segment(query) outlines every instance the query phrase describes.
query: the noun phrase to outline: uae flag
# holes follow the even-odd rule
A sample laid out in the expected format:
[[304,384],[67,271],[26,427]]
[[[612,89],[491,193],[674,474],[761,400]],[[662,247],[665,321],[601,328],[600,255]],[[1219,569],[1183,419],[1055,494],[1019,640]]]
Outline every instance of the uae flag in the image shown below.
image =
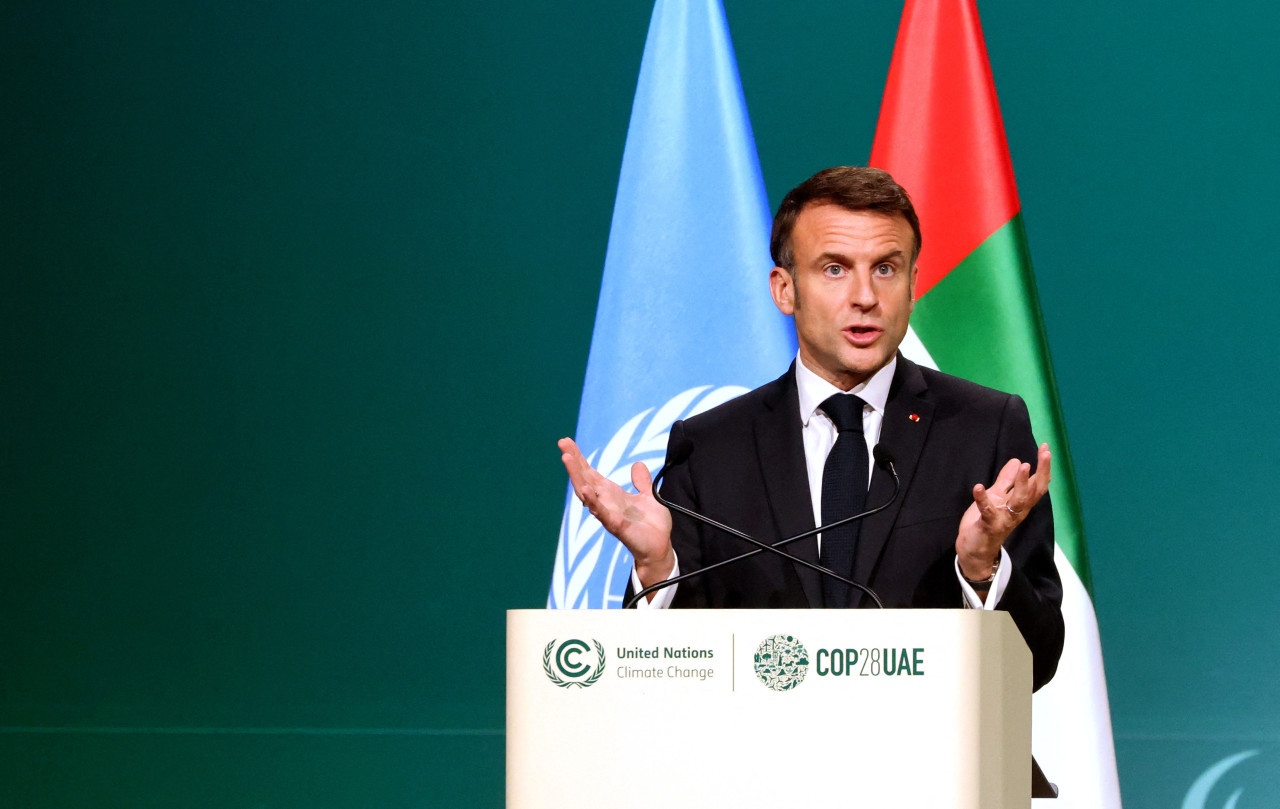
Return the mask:
[[1066,645],[1055,679],[1034,696],[1033,754],[1061,791],[1057,807],[1119,808],[1120,800],[1105,681],[1080,506],[1011,163],[975,0],[906,0],[869,165],[889,171],[910,192],[921,221],[923,240],[916,291],[918,298],[903,351],[914,360],[991,387],[1021,395],[1028,405],[1037,442],[1048,442],[1053,453],[1053,477],[1050,490],[1054,508],[1057,564],[1063,581]]

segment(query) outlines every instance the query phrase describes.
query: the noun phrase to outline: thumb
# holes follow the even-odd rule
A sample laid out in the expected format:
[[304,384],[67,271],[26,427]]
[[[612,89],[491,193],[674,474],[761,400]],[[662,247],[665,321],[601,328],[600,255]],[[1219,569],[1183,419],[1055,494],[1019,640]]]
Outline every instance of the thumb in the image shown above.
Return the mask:
[[632,483],[638,493],[642,495],[652,496],[652,477],[650,472],[645,464],[641,462],[635,462],[632,467]]

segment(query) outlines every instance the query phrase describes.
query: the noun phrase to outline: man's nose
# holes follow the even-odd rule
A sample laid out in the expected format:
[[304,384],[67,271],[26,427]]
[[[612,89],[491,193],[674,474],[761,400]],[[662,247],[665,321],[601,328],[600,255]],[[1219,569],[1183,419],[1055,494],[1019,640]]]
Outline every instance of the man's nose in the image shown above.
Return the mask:
[[851,286],[849,291],[850,305],[864,310],[874,308],[878,302],[878,296],[870,271],[856,271],[852,273]]

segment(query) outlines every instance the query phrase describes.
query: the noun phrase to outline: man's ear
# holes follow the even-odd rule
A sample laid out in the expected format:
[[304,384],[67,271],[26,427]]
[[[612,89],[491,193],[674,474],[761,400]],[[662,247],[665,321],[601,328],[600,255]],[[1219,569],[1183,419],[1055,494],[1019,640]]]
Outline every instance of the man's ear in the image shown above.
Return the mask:
[[910,305],[909,312],[913,312],[916,299],[916,285],[918,274],[918,266],[913,264],[911,268],[909,279],[909,285]]
[[770,283],[771,293],[776,306],[785,315],[793,315],[795,310],[796,296],[795,282],[790,272],[783,268],[775,266],[772,270],[770,276]]

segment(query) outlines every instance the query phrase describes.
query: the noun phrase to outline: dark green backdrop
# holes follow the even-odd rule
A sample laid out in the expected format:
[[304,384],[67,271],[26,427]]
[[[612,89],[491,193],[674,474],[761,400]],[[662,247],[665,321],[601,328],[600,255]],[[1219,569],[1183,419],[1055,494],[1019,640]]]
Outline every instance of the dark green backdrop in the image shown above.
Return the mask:
[[[550,2],[87,2],[18,0],[0,10],[3,190],[0,403],[0,804],[16,807],[342,807],[499,806],[502,799],[504,609],[543,605],[565,486],[553,442],[574,427],[621,153],[651,5]],[[1247,748],[1262,751],[1231,775],[1245,789],[1239,809],[1280,800],[1280,650],[1275,466],[1276,218],[1279,13],[1263,0],[1193,4],[984,0],[981,9],[1013,154],[1086,515],[1124,794],[1129,808],[1178,806],[1193,778],[1222,757]],[[771,201],[818,167],[867,159],[900,8],[896,2],[726,0]]]

